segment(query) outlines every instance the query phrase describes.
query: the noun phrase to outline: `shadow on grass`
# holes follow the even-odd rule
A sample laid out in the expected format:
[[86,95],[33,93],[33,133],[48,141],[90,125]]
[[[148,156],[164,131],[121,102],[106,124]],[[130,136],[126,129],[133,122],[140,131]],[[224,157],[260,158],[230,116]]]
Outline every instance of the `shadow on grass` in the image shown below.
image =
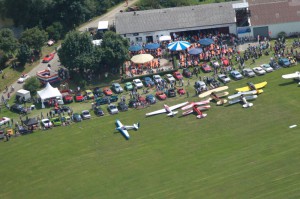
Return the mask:
[[295,81],[289,81],[291,82],[287,82],[279,84],[277,85],[281,86],[287,86],[292,84],[296,84],[299,82]]

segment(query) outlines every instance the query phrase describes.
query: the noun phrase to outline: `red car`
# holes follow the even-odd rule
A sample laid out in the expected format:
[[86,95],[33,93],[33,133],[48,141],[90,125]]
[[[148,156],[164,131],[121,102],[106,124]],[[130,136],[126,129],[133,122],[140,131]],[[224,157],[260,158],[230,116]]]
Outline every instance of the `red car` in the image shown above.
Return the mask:
[[77,93],[75,96],[75,100],[76,102],[80,102],[84,101],[84,97],[81,93]]
[[156,97],[160,100],[165,100],[167,97],[165,93],[161,91],[157,91],[159,92],[156,92]]
[[173,73],[174,78],[178,80],[183,79],[183,77],[180,72],[176,71]]
[[140,102],[146,103],[146,98],[143,96],[139,96],[138,99],[139,103]]
[[113,93],[111,89],[107,87],[103,88],[103,93],[108,96],[111,96]]
[[177,91],[179,95],[184,95],[186,93],[184,89],[182,88],[178,88]]
[[44,57],[42,62],[44,63],[48,63],[49,62],[54,58],[55,54],[56,53],[52,53],[48,55],[47,55]]
[[224,66],[228,66],[229,64],[229,60],[227,58],[223,57],[221,59],[222,63]]
[[202,68],[203,71],[208,73],[209,72],[213,71],[212,70],[211,66],[209,64],[205,63],[203,63],[201,68]]

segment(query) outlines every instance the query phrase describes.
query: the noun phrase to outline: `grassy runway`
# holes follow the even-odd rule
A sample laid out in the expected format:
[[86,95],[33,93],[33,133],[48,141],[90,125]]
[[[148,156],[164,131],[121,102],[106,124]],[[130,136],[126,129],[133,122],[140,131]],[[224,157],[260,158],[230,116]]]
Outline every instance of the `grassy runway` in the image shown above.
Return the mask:
[[[281,75],[299,70],[299,65],[286,69],[281,69],[265,76],[250,79],[254,84],[266,80],[268,84],[263,93],[254,102],[254,107],[244,110],[241,105],[237,105],[218,107],[213,104],[206,118],[198,120],[195,115],[180,117],[181,111],[173,119],[163,115],[145,118],[145,113],[162,108],[162,102],[143,110],[133,110],[113,116],[105,116],[101,118],[94,117],[90,120],[75,124],[68,127],[58,127],[48,131],[39,131],[30,135],[17,138],[5,143],[0,143],[0,152],[1,160],[0,180],[2,187],[0,198],[115,198],[136,198],[140,199],[159,198],[257,198],[265,199],[300,198],[300,174],[299,170],[300,162],[300,141],[299,126],[293,129],[287,128],[294,123],[300,125],[299,113],[300,109],[298,85],[292,81],[282,79]],[[118,133],[114,131],[114,122],[118,117],[125,124],[141,123],[141,128],[137,131],[129,131],[131,138],[128,142]],[[244,86],[249,79],[230,83],[230,94],[235,88]],[[187,99],[182,96],[165,102],[170,105],[182,102]],[[199,101],[194,97],[188,101]]]

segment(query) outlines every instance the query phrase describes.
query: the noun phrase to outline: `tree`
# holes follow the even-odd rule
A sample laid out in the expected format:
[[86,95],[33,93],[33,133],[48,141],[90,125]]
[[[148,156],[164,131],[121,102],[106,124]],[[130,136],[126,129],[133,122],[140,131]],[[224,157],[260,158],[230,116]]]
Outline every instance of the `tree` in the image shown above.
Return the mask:
[[92,39],[88,33],[80,33],[77,31],[71,31],[66,35],[65,39],[62,44],[61,47],[58,51],[58,55],[62,64],[63,65],[70,70],[78,69],[82,72],[86,67],[83,60],[87,57],[88,57],[93,53],[94,47],[92,43]]
[[32,77],[28,79],[23,86],[24,89],[30,91],[31,95],[35,95],[37,91],[40,87],[40,82],[36,77]]
[[48,39],[48,34],[46,31],[42,30],[41,30],[37,27],[33,27],[35,28],[28,29],[23,32],[20,39],[20,43],[25,44],[30,48],[39,52],[40,52],[42,47],[44,46]]
[[21,44],[17,55],[18,61],[20,62],[21,66],[24,66],[31,56],[32,55],[29,47],[25,44]]
[[46,28],[46,30],[48,34],[50,39],[52,39],[56,41],[60,39],[62,39],[63,35],[63,27],[61,23],[59,22],[54,22],[54,23]]
[[129,59],[128,49],[129,47],[129,41],[114,32],[110,31],[107,31],[104,35],[102,43],[101,44],[102,49],[103,47],[104,55],[102,63],[104,63],[108,66],[113,68],[117,68],[121,66],[125,61]]
[[15,52],[18,47],[18,41],[14,36],[13,31],[7,28],[5,28],[0,30],[0,48],[6,55],[10,56]]

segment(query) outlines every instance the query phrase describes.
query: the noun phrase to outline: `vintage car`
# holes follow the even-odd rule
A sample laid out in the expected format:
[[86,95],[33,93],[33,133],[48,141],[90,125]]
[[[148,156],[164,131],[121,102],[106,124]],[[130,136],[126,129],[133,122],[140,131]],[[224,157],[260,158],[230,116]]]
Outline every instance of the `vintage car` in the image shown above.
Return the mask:
[[27,74],[22,74],[18,80],[17,82],[19,83],[23,83],[29,78],[31,77]]
[[90,119],[91,117],[90,112],[87,110],[83,110],[81,114],[82,119]]
[[173,75],[176,80],[180,80],[184,78],[183,77],[181,73],[177,71],[176,70],[173,74]]
[[253,70],[257,75],[262,75],[266,74],[266,71],[260,67],[254,67]]
[[113,93],[111,89],[107,87],[103,88],[103,93],[107,96],[111,96]]
[[108,105],[107,109],[110,114],[117,114],[119,111],[116,105],[112,104]]
[[234,70],[230,72],[230,74],[235,80],[239,80],[244,78],[243,75],[239,74],[241,73],[235,70]]
[[119,83],[113,83],[111,88],[112,88],[113,91],[118,94],[123,92],[123,88],[121,87]]
[[225,84],[230,82],[231,80],[227,75],[223,74],[218,74],[218,78],[221,82]]
[[178,88],[177,91],[177,92],[179,95],[183,95],[187,92],[182,88]]
[[50,53],[50,54],[45,56],[42,61],[44,63],[48,63],[49,62],[54,58],[55,54],[56,53]]
[[213,71],[212,70],[211,66],[209,64],[205,63],[203,63],[201,67],[202,70],[206,73]]
[[157,91],[159,92],[156,92],[156,97],[160,100],[165,100],[167,97],[165,93],[161,91]]

